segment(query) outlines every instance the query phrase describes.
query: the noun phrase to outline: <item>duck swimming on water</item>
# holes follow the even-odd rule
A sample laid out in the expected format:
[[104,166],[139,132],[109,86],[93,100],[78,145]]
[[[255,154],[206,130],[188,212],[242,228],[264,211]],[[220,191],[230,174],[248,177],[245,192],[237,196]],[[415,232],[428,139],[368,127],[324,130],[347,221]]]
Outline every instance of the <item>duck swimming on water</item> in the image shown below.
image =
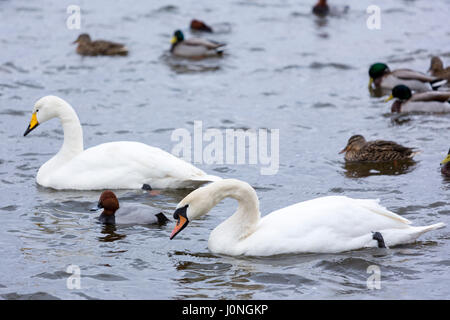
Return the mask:
[[366,141],[362,135],[354,135],[349,139],[346,147],[338,153],[345,153],[345,160],[351,162],[382,162],[400,160],[408,160],[418,153],[412,148],[402,146],[392,141],[377,140],[373,141]]
[[161,212],[156,213],[152,211],[150,207],[142,204],[125,204],[119,205],[119,202],[115,194],[110,189],[102,192],[98,202],[98,208],[104,209],[99,217],[99,221],[106,224],[163,224],[168,221],[167,217]]
[[190,24],[190,29],[196,31],[200,31],[212,33],[213,31],[213,29],[202,21],[195,19],[193,19]]
[[445,83],[442,79],[409,69],[397,69],[391,71],[385,63],[375,63],[370,66],[369,71],[370,80],[369,83],[369,89],[373,88],[378,89],[385,89],[392,90],[397,85],[402,84],[406,85],[413,90],[419,92],[430,91]]
[[84,33],[79,35],[77,39],[73,43],[78,43],[77,50],[76,48],[77,53],[83,56],[94,56],[103,55],[110,56],[119,55],[124,56],[128,54],[128,49],[122,44],[109,41],[102,40],[98,40],[92,41],[88,34]]
[[450,66],[447,66],[445,69],[442,61],[438,56],[434,56],[431,58],[429,71],[431,75],[439,78],[444,79],[450,80]]
[[207,57],[220,56],[223,54],[223,48],[225,44],[199,38],[195,38],[185,39],[182,30],[176,30],[171,40],[171,47],[170,51],[173,55],[186,58],[199,59]]
[[396,98],[391,107],[391,112],[396,113],[418,112],[435,113],[446,113],[450,112],[450,91],[433,91],[414,93],[414,95],[408,86],[402,84],[394,87],[390,96],[385,101],[387,102],[395,98]]

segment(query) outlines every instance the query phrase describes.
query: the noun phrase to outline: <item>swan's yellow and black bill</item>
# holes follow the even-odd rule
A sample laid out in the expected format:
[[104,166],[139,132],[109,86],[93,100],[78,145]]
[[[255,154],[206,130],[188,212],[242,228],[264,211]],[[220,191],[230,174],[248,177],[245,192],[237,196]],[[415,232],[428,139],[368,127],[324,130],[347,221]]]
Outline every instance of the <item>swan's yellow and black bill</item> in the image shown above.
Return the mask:
[[188,225],[188,219],[181,215],[180,216],[179,214],[177,223],[172,232],[170,239],[171,240]]
[[384,101],[387,102],[393,99],[394,97],[392,94]]
[[37,118],[36,113],[33,113],[31,118],[30,123],[25,132],[24,131],[24,136],[25,136],[29,133],[39,125]]
[[177,38],[178,37],[174,36],[172,37],[170,42],[172,43],[170,44],[175,44],[177,42]]

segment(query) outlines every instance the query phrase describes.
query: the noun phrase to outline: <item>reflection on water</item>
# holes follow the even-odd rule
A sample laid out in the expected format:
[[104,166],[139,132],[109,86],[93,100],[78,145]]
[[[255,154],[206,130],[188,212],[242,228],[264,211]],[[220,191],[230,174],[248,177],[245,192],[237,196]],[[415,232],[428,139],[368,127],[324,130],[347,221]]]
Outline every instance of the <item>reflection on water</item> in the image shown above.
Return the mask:
[[380,97],[389,96],[392,92],[392,90],[384,88],[375,88],[371,86],[372,87],[368,87],[370,95],[373,97]]
[[216,57],[210,57],[199,59],[190,59],[179,57],[174,57],[169,53],[165,53],[161,58],[162,61],[169,66],[171,70],[179,74],[201,73],[208,72],[213,72],[221,70],[220,61],[226,56],[226,52],[222,56]]
[[99,242],[112,242],[118,240],[124,239],[127,235],[123,234],[116,233],[117,229],[116,225],[112,225],[106,224],[108,225],[102,225],[102,228],[101,233],[105,236],[98,237]]
[[359,178],[377,175],[400,175],[408,173],[413,170],[417,162],[413,160],[407,160],[405,161],[397,161],[378,163],[349,162],[346,162],[343,167],[345,170],[345,175],[350,178]]

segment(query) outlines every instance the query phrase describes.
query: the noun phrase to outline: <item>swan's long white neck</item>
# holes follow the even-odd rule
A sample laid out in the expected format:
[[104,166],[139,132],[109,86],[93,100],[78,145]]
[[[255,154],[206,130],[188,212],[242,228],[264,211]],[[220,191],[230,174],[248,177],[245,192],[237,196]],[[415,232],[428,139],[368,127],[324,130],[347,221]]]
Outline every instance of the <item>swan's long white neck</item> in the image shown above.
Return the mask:
[[57,117],[60,121],[62,125],[64,134],[64,141],[62,146],[56,155],[41,166],[38,173],[37,178],[39,183],[43,184],[42,178],[56,170],[61,166],[65,164],[79,154],[84,151],[83,142],[83,137],[82,128],[78,117],[75,111],[68,103],[61,99],[60,100],[54,111],[54,117]]
[[203,188],[208,192],[201,195],[208,198],[206,212],[224,199],[229,197],[238,201],[238,207],[235,213],[216,228],[211,234],[211,236],[227,237],[226,241],[237,241],[241,240],[254,232],[260,219],[259,202],[256,192],[249,184],[235,179],[227,179],[215,182]]
[[57,117],[60,119],[63,128],[64,136],[64,140],[63,145],[57,155],[66,158],[72,158],[76,155],[80,153],[84,150],[83,141],[83,137],[82,128],[78,117],[76,113],[72,107],[68,103],[64,103],[62,107],[59,109]]

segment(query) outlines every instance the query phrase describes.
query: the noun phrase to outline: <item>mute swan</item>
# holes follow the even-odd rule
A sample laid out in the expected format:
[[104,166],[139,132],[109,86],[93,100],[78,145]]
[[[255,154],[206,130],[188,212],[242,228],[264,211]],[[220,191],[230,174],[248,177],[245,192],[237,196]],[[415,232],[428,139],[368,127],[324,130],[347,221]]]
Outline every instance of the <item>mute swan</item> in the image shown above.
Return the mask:
[[197,187],[203,183],[220,179],[219,177],[209,175],[190,164],[160,149],[137,142],[122,141],[106,143],[84,150],[82,129],[77,115],[73,108],[64,100],[55,96],[45,96],[37,101],[34,107],[30,123],[24,134],[24,137],[39,125],[53,118],[60,118],[64,133],[64,140],[63,145],[57,154],[41,166],[37,174],[36,180],[39,185],[56,189],[93,190],[106,189],[139,189],[146,183],[155,189],[171,189]]
[[106,224],[162,224],[168,221],[167,217],[161,212],[156,213],[152,212],[152,208],[141,204],[127,204],[119,206],[119,202],[115,194],[111,190],[107,190],[101,193],[98,203],[98,208],[103,208],[103,211],[99,217],[99,221]]
[[384,246],[384,242],[389,246],[412,242],[423,233],[446,226],[443,222],[432,225],[412,227],[409,221],[379,205],[377,200],[361,199],[354,199],[343,196],[329,196],[298,203],[275,211],[261,218],[259,208],[259,203],[255,190],[247,183],[232,179],[225,179],[194,190],[177,205],[174,216],[178,221],[170,237],[171,240],[188,225],[189,221],[196,219],[207,213],[224,198],[231,197],[238,201],[237,211],[213,230],[209,236],[208,247],[214,253],[232,255],[267,256],[279,254],[312,252],[323,253],[335,253],[369,247]]

